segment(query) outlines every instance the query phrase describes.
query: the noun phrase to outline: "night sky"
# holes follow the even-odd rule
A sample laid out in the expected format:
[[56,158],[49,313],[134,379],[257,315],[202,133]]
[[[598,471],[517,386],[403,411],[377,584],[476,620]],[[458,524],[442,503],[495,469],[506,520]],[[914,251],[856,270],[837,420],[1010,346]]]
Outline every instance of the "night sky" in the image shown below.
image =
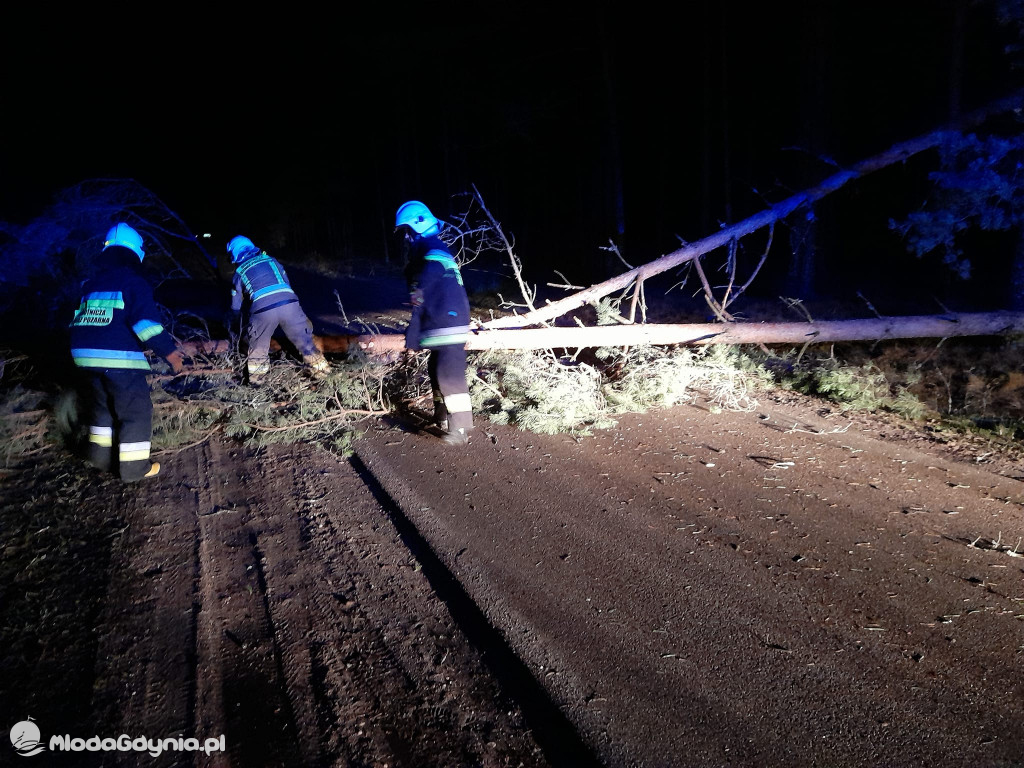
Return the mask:
[[604,278],[599,249],[614,237],[637,265],[743,218],[829,174],[840,164],[854,162],[945,123],[957,109],[970,110],[1017,87],[1020,73],[1011,70],[1003,50],[1013,35],[995,23],[986,4],[937,0],[821,3],[692,2],[682,10],[645,10],[644,4],[598,2],[559,12],[520,3],[356,7],[345,4],[318,13],[280,12],[221,20],[168,5],[153,19],[72,11],[5,27],[2,50],[4,113],[0,126],[1,219],[22,222],[39,213],[57,190],[90,178],[131,178],[153,191],[194,230],[224,241],[238,232],[295,255],[312,248],[336,258],[381,258],[394,210],[404,199],[421,198],[443,217],[452,213],[452,196],[476,186],[516,244],[524,263],[560,264],[578,280]]

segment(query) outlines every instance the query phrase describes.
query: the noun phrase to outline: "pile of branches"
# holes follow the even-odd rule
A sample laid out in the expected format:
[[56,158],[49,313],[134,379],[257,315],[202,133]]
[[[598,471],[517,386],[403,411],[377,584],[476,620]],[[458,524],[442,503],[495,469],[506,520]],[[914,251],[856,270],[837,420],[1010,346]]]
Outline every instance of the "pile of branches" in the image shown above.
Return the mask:
[[[327,376],[312,378],[308,370],[282,353],[274,357],[268,376],[258,388],[243,383],[244,357],[235,349],[220,355],[194,358],[184,373],[174,376],[163,361],[152,359],[154,370],[149,379],[153,404],[153,456],[184,450],[220,435],[257,448],[271,443],[309,441],[344,456],[350,455],[351,445],[373,418],[389,413],[392,407],[391,383],[396,365],[353,358],[333,363]],[[79,453],[87,437],[88,421],[78,386],[71,380],[57,387],[24,361],[24,356],[8,352],[2,356],[4,375],[0,375],[0,443],[4,446],[4,464],[10,466],[27,457],[58,445]]]
[[612,428],[621,414],[643,412],[701,400],[714,409],[747,411],[757,407],[756,392],[770,380],[769,372],[755,364],[743,364],[738,351],[733,347],[664,348],[647,345],[628,348],[602,348],[572,356],[559,355],[551,350],[491,350],[471,355],[470,389],[474,412],[500,424],[513,424],[525,430],[544,434],[567,433],[584,436],[596,429]]
[[[429,420],[432,396],[425,351],[388,360],[355,353],[332,361],[327,376],[316,376],[281,350],[273,354],[270,372],[257,388],[244,383],[245,356],[236,347],[221,354],[193,357],[185,373],[174,376],[161,360],[152,360],[155,371],[149,378],[154,405],[153,456],[189,449],[219,435],[256,449],[273,443],[310,442],[344,457],[351,455],[353,443],[379,418],[391,415],[412,422]],[[489,351],[469,354],[468,376],[476,417],[538,433],[584,435],[616,425],[616,415],[678,404],[702,397],[719,407],[745,409],[757,406],[752,394],[759,385],[756,369],[738,367],[730,347],[663,349],[638,347],[598,349],[586,356],[562,357],[551,351]],[[88,425],[76,387],[47,388],[28,366],[18,367],[19,356],[9,354],[2,384],[0,441],[5,447],[7,464],[59,444],[74,450],[83,446]]]
[[244,356],[236,349],[219,356],[193,359],[190,368],[181,375],[159,374],[152,377],[154,404],[153,444],[155,452],[179,451],[200,443],[217,434],[257,448],[273,443],[310,442],[343,456],[350,455],[353,441],[362,433],[373,418],[388,414],[393,409],[395,363],[369,360],[357,355],[333,362],[327,375],[314,377],[308,369],[281,352],[273,356],[270,371],[257,388],[244,383]]

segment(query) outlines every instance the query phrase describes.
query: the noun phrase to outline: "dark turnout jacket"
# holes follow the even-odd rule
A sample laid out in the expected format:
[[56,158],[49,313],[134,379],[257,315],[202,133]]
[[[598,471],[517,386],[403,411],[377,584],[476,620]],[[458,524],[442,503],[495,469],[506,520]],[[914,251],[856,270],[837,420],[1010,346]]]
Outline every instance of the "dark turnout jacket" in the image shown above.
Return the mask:
[[435,236],[418,239],[412,244],[405,276],[409,285],[412,309],[410,322],[406,332],[406,348],[413,350],[450,345],[465,345],[469,335],[470,320],[469,303],[458,265],[443,241]]
[[154,299],[152,288],[142,273],[138,256],[124,247],[114,246],[102,252],[103,265],[97,275],[83,282],[80,302],[70,326],[71,353],[76,365],[82,368],[148,372],[152,369],[144,353],[147,348],[165,358],[176,350],[175,341],[161,324],[159,311]]
[[246,298],[250,302],[249,310],[250,314],[257,314],[285,304],[297,302],[298,298],[291,287],[286,271],[279,261],[257,248],[253,248],[244,252],[233,276],[232,295],[232,311],[240,311]]

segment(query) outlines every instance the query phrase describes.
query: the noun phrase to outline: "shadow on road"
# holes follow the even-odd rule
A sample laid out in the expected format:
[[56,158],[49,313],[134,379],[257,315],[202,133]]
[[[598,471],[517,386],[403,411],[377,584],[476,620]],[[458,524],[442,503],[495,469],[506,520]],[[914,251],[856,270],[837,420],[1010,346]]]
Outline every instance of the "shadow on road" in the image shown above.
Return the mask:
[[471,644],[479,650],[487,666],[507,694],[517,702],[534,737],[553,767],[600,768],[601,763],[524,664],[493,627],[448,569],[433,552],[428,544],[358,456],[354,455],[349,461],[392,521],[403,541],[423,567],[423,572],[438,596],[448,607],[453,618]]

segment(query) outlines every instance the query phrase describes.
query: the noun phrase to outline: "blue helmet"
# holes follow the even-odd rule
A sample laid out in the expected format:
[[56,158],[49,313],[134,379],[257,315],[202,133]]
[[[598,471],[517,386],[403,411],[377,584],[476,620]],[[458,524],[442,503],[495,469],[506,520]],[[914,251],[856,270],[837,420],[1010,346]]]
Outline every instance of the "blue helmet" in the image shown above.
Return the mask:
[[397,209],[395,227],[407,226],[418,235],[432,235],[440,231],[440,222],[431,212],[427,206],[421,202],[413,200],[404,203]]
[[144,258],[143,240],[140,234],[130,226],[124,223],[118,223],[109,229],[105,238],[103,250],[115,246],[125,247],[134,252],[139,258],[141,263]]
[[250,239],[241,235],[239,235],[232,238],[227,245],[227,252],[231,254],[233,263],[239,262],[242,258],[245,252],[251,249],[256,249],[256,247]]

